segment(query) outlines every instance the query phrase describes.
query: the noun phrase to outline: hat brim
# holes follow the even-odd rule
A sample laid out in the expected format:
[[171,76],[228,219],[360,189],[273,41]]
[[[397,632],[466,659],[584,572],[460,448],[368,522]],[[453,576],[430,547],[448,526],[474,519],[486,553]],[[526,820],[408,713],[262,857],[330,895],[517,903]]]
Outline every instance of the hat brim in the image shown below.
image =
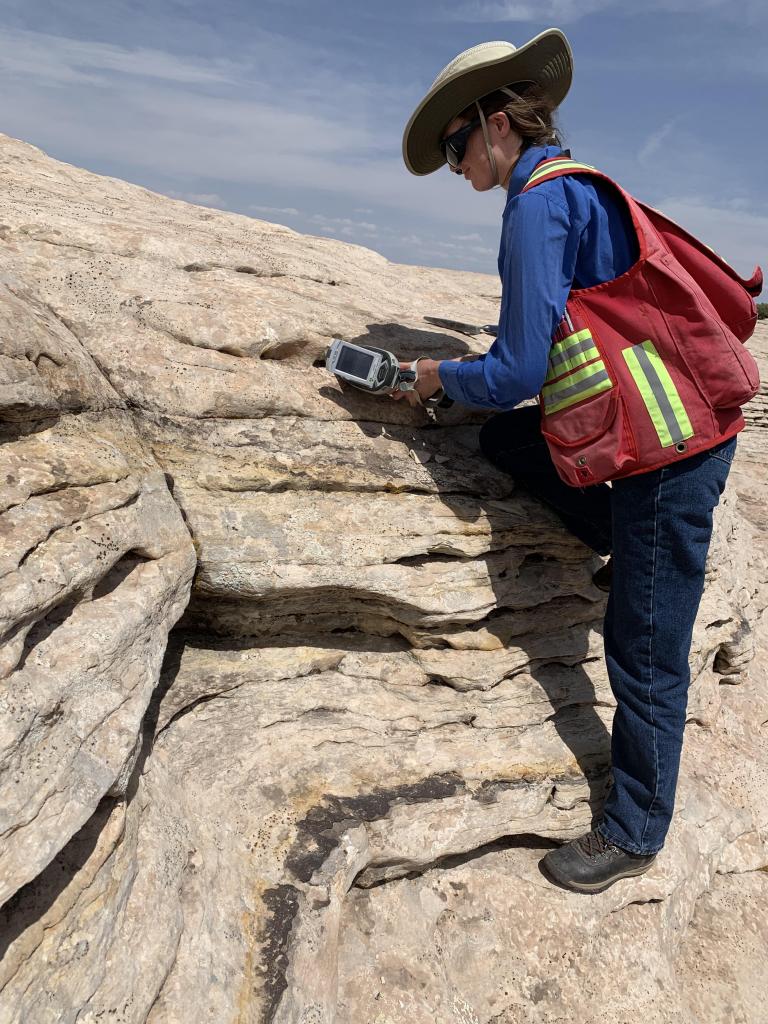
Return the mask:
[[537,83],[556,107],[563,101],[570,87],[572,79],[572,53],[566,37],[560,30],[552,28],[544,31],[507,56],[481,62],[468,70],[457,72],[428,93],[413,113],[404,131],[402,147],[404,161],[409,171],[416,175],[431,174],[446,162],[439,144],[449,122],[472,103],[504,86],[526,81]]

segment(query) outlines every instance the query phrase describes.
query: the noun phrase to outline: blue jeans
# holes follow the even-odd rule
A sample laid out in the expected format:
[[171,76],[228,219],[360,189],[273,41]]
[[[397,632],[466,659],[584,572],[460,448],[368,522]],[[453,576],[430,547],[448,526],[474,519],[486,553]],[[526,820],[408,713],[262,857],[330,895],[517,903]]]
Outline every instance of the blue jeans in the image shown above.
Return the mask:
[[673,814],[690,679],[689,657],[693,627],[703,590],[705,566],[712,530],[712,514],[724,489],[736,447],[735,437],[703,452],[657,470],[582,489],[561,482],[540,432],[538,407],[525,407],[491,417],[481,429],[480,444],[485,456],[555,510],[569,530],[600,554],[613,553],[613,574],[604,623],[604,645],[607,670],[617,705],[612,727],[611,754],[613,780],[598,827],[606,838],[630,852],[647,855],[662,849]]

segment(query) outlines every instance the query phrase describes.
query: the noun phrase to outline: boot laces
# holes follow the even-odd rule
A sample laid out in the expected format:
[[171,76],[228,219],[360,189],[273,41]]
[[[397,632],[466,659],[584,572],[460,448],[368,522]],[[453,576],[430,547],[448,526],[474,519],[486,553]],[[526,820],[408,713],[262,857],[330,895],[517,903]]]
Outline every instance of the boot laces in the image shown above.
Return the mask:
[[594,829],[581,838],[579,842],[587,856],[601,856],[610,851],[618,849],[609,841],[596,829]]

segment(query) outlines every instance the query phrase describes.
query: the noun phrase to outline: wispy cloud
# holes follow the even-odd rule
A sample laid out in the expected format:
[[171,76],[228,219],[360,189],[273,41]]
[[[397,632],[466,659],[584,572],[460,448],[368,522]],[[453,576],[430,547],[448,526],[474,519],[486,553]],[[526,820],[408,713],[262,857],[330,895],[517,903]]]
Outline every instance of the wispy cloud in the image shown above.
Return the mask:
[[632,17],[640,15],[646,16],[648,11],[716,16],[728,20],[746,20],[750,22],[764,20],[766,16],[764,0],[743,0],[737,5],[728,0],[648,0],[640,6],[630,0],[543,0],[539,2],[519,2],[515,0],[470,0],[465,3],[444,8],[444,16],[450,20],[466,22],[530,22],[563,25],[570,24],[601,11]]
[[657,130],[649,135],[645,142],[638,153],[637,158],[641,164],[646,164],[656,152],[661,149],[663,143],[672,133],[674,129],[681,119],[677,117],[671,119],[665,123]]
[[310,219],[310,223],[328,231],[348,236],[359,234],[374,236],[379,234],[378,225],[368,222],[360,221],[345,217],[330,217],[315,213]]
[[251,211],[263,213],[290,216],[300,216],[300,211],[293,207],[276,207],[250,204],[248,208]]
[[512,0],[471,0],[471,2],[446,9],[446,15],[451,20],[473,22],[544,22],[566,24],[600,9],[611,5],[612,0],[586,0],[582,3],[578,3],[573,0],[546,0],[542,3],[519,3]]
[[131,48],[100,42],[82,40],[25,30],[4,29],[0,41],[1,72],[5,75],[30,77],[40,82],[97,84],[106,75],[120,74],[188,85],[194,84],[235,83],[242,72],[242,66],[222,58],[190,59],[161,50],[143,47]]
[[166,194],[171,197],[195,204],[219,208],[226,208],[226,201],[219,194],[215,193],[178,192],[169,189]]

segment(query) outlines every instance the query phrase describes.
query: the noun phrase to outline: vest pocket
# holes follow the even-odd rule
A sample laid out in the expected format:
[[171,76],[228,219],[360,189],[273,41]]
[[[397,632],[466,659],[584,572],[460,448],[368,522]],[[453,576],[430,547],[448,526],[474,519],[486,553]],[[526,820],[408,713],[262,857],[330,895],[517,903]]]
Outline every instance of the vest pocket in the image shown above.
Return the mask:
[[[668,253],[659,257],[663,268],[648,261],[647,270],[648,281],[653,281],[654,269],[658,275],[653,287],[660,297],[674,296],[674,303],[666,301],[665,321],[689,375],[696,383],[701,393],[713,409],[727,409],[741,407],[755,395],[759,387],[759,372],[753,356],[720,319],[703,291],[688,273]],[[664,279],[665,273],[676,283],[672,287]]]
[[585,486],[610,479],[636,458],[635,443],[622,401],[615,386],[609,381],[607,386],[581,402],[548,412],[542,396],[542,416],[541,431],[547,442],[554,465],[563,480],[573,486]]

